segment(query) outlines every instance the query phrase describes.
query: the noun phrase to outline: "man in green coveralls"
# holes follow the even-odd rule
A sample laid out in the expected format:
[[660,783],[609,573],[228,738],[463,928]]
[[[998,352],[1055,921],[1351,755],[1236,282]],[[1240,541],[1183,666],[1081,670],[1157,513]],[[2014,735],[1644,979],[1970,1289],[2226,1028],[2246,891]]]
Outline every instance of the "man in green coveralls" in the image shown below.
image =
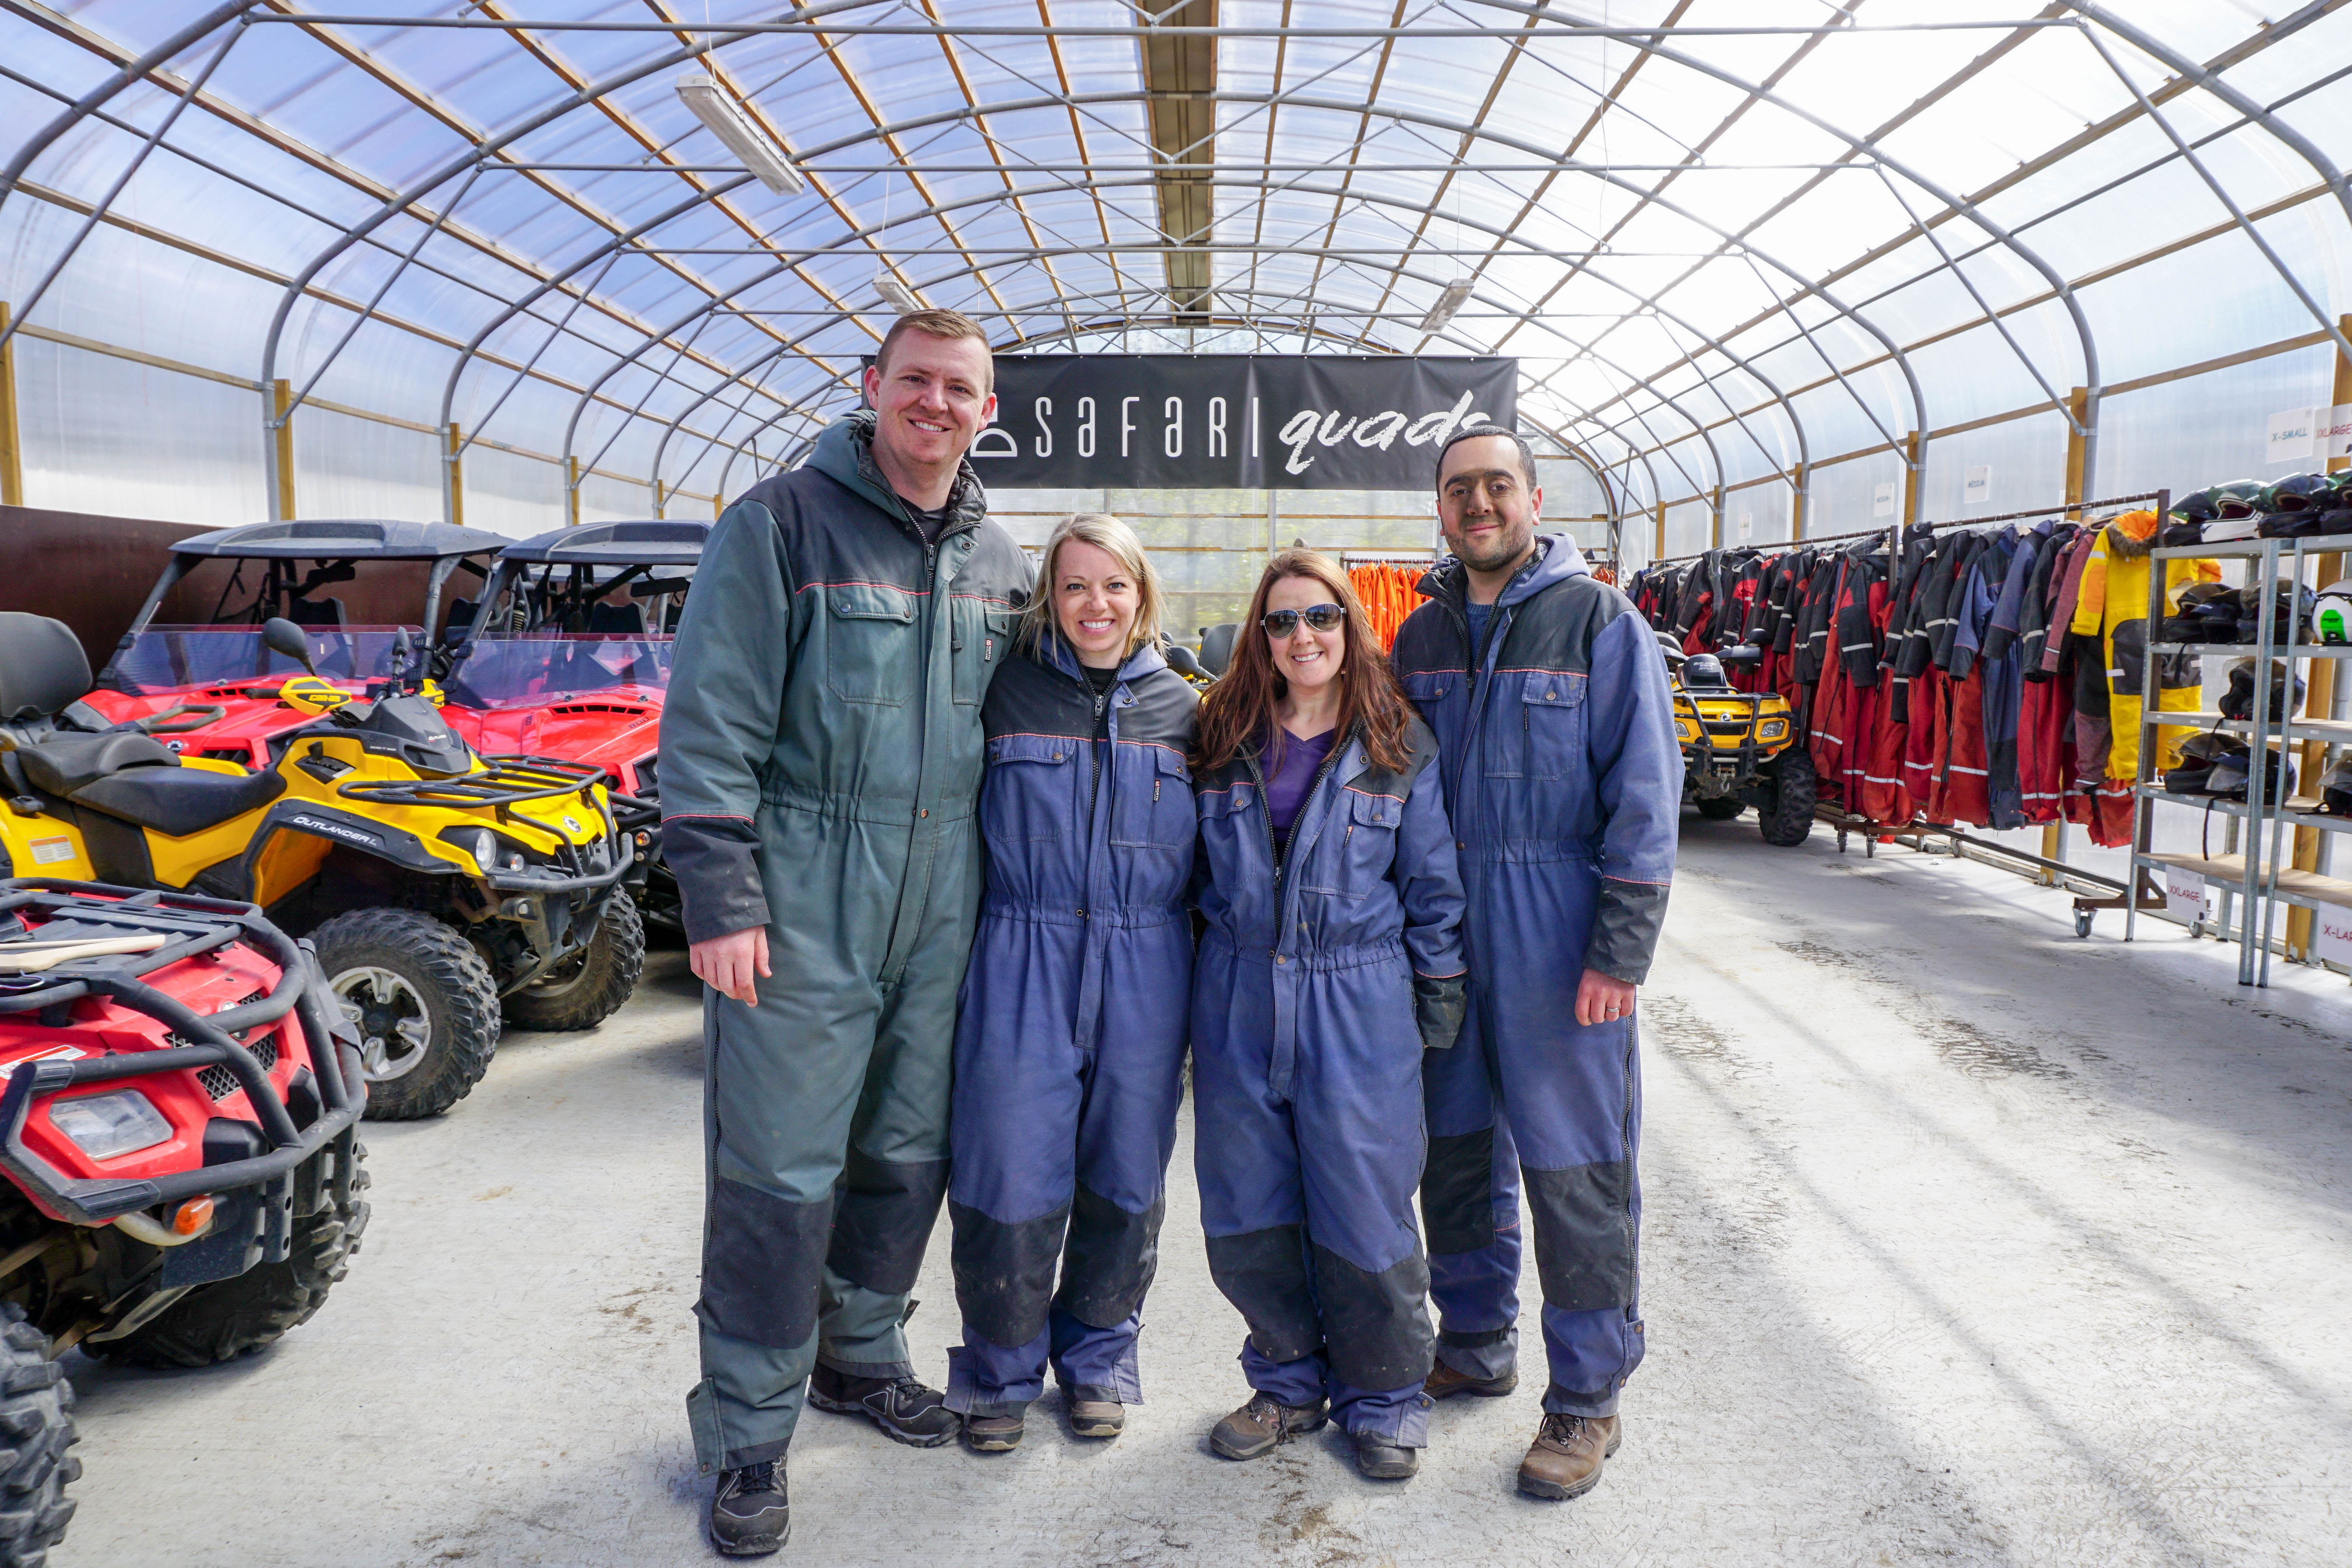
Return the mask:
[[681,624],[663,721],[659,768],[665,855],[680,885],[694,973],[705,982],[707,1207],[699,1317],[702,1378],[687,1400],[699,1468],[719,1475],[708,1525],[714,1546],[733,1556],[774,1552],[790,1534],[783,1459],[804,1398],[821,1408],[867,1416],[898,1441],[931,1447],[953,1436],[959,1419],[914,1375],[901,1324],[947,1181],[950,1074],[956,998],[972,939],[982,876],[975,813],[984,755],[980,704],[1007,650],[1028,568],[1017,545],[985,516],[985,496],[964,454],[994,413],[992,361],[982,330],[960,313],[926,310],[899,319],[865,373],[866,407],[824,430],[804,467],[761,482],[730,507],[709,540]]

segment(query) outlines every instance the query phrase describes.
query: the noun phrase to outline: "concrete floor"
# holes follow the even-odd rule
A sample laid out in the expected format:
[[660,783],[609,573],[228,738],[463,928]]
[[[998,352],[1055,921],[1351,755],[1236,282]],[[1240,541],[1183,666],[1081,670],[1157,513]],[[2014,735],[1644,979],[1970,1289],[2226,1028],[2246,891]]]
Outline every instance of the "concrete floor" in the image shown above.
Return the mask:
[[[1145,1345],[1148,1405],[1116,1444],[1078,1444],[1040,1410],[1026,1449],[1004,1458],[900,1448],[861,1424],[812,1411],[791,1457],[796,1533],[783,1561],[841,1563],[2342,1563],[2352,1560],[2351,996],[2341,978],[2289,971],[2269,993],[2239,990],[2231,951],[2163,927],[2141,943],[2072,938],[2066,900],[1994,871],[1902,851],[1840,857],[1824,833],[1793,852],[1694,817],[1647,1009],[1645,1311],[1651,1358],[1627,1395],[1627,1443],[1599,1491],[1572,1505],[1517,1499],[1509,1477],[1536,1422],[1538,1375],[1511,1400],[1440,1406],[1422,1476],[1404,1487],[1363,1482],[1322,1437],[1248,1465],[1210,1457],[1203,1434],[1240,1397],[1237,1319],[1210,1285],[1197,1227],[1187,1115]],[[637,1001],[593,1037],[509,1037],[486,1082],[443,1121],[370,1127],[376,1206],[364,1253],[318,1319],[259,1357],[196,1373],[126,1373],[74,1358],[87,1471],[59,1565],[667,1564],[709,1562],[680,1400],[691,1383],[699,1200],[698,1005],[676,952],[657,955]],[[942,1230],[919,1291],[918,1362],[938,1379],[955,1320]]]

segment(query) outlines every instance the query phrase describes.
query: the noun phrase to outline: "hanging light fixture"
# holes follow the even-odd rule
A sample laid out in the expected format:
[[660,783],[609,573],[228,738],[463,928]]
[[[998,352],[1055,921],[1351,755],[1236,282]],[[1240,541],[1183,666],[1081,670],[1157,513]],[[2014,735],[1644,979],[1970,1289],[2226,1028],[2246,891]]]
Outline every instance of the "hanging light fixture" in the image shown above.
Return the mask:
[[875,289],[879,298],[898,314],[903,316],[926,309],[908,287],[892,273],[877,272],[875,281]]
[[805,181],[772,139],[754,125],[733,97],[721,89],[711,75],[696,73],[680,77],[676,85],[676,93],[700,122],[768,189],[777,194],[798,195],[805,189]]
[[1446,286],[1419,326],[1423,334],[1435,334],[1445,327],[1469,298],[1473,289],[1473,282],[1467,279],[1458,279]]

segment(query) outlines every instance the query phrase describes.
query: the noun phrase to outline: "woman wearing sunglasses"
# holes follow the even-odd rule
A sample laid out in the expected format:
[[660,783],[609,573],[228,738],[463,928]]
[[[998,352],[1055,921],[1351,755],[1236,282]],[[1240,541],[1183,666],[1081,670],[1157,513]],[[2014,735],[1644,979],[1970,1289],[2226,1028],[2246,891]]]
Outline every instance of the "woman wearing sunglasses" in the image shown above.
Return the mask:
[[1051,536],[1016,647],[989,689],[982,712],[989,761],[979,811],[988,863],[980,928],[960,999],[951,1105],[953,1267],[964,1342],[951,1352],[948,1406],[963,1413],[966,1443],[982,1453],[1013,1449],[1051,1365],[1076,1436],[1113,1438],[1141,1395],[1137,1349],[1140,1306],[1152,1277],[1186,1042],[1193,939],[1185,898],[1194,862],[1195,822],[1187,762],[1197,698],[1160,653],[1160,587],[1139,542],[1126,523],[1098,513],[1067,518]]
[[1254,1395],[1213,1429],[1211,1446],[1227,1458],[1253,1458],[1334,1418],[1352,1437],[1359,1468],[1377,1479],[1412,1476],[1425,1437],[1433,1336],[1424,1301],[1429,1276],[1412,1205],[1424,1156],[1421,1053],[1451,1046],[1462,1016],[1465,964],[1457,931],[1464,902],[1434,763],[1435,742],[1400,689],[1343,574],[1327,556],[1296,549],[1276,554],[1256,589],[1227,674],[1202,700],[1194,758],[1201,842],[1195,896],[1208,924],[1195,969],[1192,1010],[1197,1170],[1213,1277],[1249,1327],[1241,1359]]

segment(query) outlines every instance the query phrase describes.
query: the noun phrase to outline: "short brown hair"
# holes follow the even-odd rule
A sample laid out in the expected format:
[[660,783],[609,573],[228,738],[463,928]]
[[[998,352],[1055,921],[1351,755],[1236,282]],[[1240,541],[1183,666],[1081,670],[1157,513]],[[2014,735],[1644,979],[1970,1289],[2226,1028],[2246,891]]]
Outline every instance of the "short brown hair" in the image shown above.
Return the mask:
[[[886,374],[889,353],[903,334],[912,331],[944,340],[966,339],[978,342],[985,351],[990,346],[987,333],[976,321],[958,311],[948,310],[924,310],[900,316],[887,331],[876,351],[874,367]],[[991,360],[985,390],[992,390],[992,363]]]

